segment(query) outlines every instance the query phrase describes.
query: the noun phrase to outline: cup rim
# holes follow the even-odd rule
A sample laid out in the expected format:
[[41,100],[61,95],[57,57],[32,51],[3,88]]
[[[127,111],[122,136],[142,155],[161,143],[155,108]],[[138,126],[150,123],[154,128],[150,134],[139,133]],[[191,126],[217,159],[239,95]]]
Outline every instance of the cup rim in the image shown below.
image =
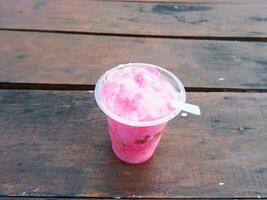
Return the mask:
[[141,122],[125,119],[113,113],[101,102],[100,91],[100,87],[103,80],[109,75],[113,72],[121,68],[123,68],[133,66],[150,67],[154,67],[168,74],[175,82],[178,86],[181,91],[182,97],[182,102],[186,102],[186,94],[185,89],[181,81],[172,73],[166,69],[152,64],[144,63],[130,63],[126,64],[121,64],[106,71],[98,80],[95,87],[95,91],[94,92],[96,101],[98,105],[105,114],[109,117],[123,124],[131,126],[143,127],[159,125],[160,124],[166,123],[175,117],[179,114],[181,110],[177,108],[172,112],[168,115],[158,119],[149,121],[145,121]]

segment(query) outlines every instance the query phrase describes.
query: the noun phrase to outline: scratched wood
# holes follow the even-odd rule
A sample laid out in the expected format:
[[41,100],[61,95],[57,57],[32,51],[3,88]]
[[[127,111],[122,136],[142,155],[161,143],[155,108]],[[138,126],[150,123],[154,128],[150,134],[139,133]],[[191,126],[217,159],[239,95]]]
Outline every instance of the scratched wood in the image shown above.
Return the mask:
[[210,41],[186,40],[120,37],[94,36],[61,34],[43,33],[33,33],[0,31],[0,58],[1,62],[0,69],[0,82],[38,83],[65,84],[89,84],[94,85],[96,81],[104,71],[121,63],[138,62],[152,63],[166,68],[173,72],[189,87],[233,88],[267,88],[267,63],[266,58],[267,44],[258,42]]
[[267,125],[266,121],[267,113],[267,93],[188,93],[189,102],[200,105],[203,115],[199,117],[189,115],[185,117],[178,117],[171,121],[152,159],[141,165],[131,165],[125,164],[116,158],[112,152],[104,115],[96,105],[93,95],[87,92],[28,91],[2,90],[0,94],[0,175],[0,196],[16,195],[25,196],[47,196],[54,197],[58,196],[85,197],[157,197],[176,198],[195,197],[202,198],[215,197],[219,198],[236,197],[267,197],[267,159],[266,155],[267,143]]
[[167,4],[163,2],[161,3],[122,2],[71,0],[60,0],[56,1],[50,0],[29,0],[25,1],[17,0],[2,0],[0,4],[0,28],[11,29],[22,29],[43,30],[64,31],[105,33],[128,34],[162,35],[171,36],[186,36],[237,37],[267,37],[267,6],[266,1],[262,0],[254,1],[248,1],[238,0],[233,2],[227,1],[219,1],[215,2],[211,1],[205,2],[171,3]]

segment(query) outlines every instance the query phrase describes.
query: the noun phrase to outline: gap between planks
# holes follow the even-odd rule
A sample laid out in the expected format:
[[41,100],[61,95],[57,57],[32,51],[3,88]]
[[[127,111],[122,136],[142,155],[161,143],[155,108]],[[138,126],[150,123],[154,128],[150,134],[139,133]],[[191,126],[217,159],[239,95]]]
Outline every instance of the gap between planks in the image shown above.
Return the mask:
[[[91,1],[99,1],[108,2],[112,2],[116,3],[117,2],[136,3],[148,3],[146,4],[152,3],[169,4],[174,4],[172,3],[179,4],[206,4],[211,2],[214,4],[223,4],[221,3],[236,4],[248,3],[252,2],[250,1],[243,0],[241,3],[236,1],[228,0],[212,0],[214,1],[206,0],[88,0]],[[258,1],[261,2],[260,0]]]
[[105,196],[107,197],[102,197],[78,196],[56,196],[58,195],[52,196],[30,196],[11,196],[1,195],[0,198],[0,200],[5,199],[33,199],[31,200],[40,199],[74,199],[72,200],[77,199],[147,199],[151,200],[164,199],[202,199],[200,198],[167,198],[161,197],[157,198],[153,197],[154,198],[146,197],[119,197],[115,196],[113,197]]
[[200,198],[167,198],[161,197],[157,198],[153,197],[154,198],[144,197],[140,197],[136,198],[130,197],[116,197],[118,196],[112,197],[98,197],[80,196],[45,196],[0,196],[0,200],[13,199],[11,200],[20,199],[28,199],[32,200],[41,199],[64,199],[73,199],[71,200],[79,199],[83,200],[88,199],[147,199],[152,200],[163,199],[202,199]]
[[217,41],[228,41],[259,42],[267,42],[267,37],[232,37],[212,36],[185,36],[181,35],[177,36],[173,35],[158,35],[146,34],[142,34],[114,33],[97,32],[81,31],[69,31],[49,30],[29,29],[24,29],[18,28],[20,29],[10,28],[0,28],[0,31],[5,31],[24,32],[28,32],[47,33],[62,34],[83,35],[88,35],[105,36],[122,37],[141,38],[172,39],[194,40],[198,40]]
[[[88,91],[86,90],[92,91],[95,89],[95,85],[85,84],[57,84],[37,83],[18,83],[0,82],[0,89],[5,89],[26,90],[65,90],[84,91]],[[219,88],[199,87],[185,87],[186,91],[189,92],[226,92],[247,93],[267,93],[267,89],[254,89],[234,88]]]

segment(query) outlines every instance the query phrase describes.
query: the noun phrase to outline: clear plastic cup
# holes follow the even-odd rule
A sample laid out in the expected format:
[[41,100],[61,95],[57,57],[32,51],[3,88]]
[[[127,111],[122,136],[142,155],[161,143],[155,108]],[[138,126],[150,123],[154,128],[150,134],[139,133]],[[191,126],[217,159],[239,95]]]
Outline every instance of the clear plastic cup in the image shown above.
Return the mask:
[[143,122],[132,121],[123,118],[111,112],[103,103],[101,98],[100,89],[102,85],[107,79],[108,76],[114,72],[127,67],[154,67],[161,73],[162,77],[170,83],[176,89],[177,93],[180,93],[180,98],[182,102],[186,102],[186,95],[184,87],[180,80],[173,74],[167,70],[161,67],[156,66],[151,64],[141,63],[131,63],[127,64],[122,64],[105,72],[100,78],[97,82],[95,90],[95,95],[96,101],[99,106],[102,110],[107,116],[108,127],[113,150],[117,157],[121,159],[122,161],[133,164],[138,164],[144,162],[150,158],[153,154],[158,144],[163,133],[164,129],[169,121],[177,115],[178,115],[181,110],[177,108],[177,109],[172,112],[168,115],[156,120],[150,121],[141,121]]

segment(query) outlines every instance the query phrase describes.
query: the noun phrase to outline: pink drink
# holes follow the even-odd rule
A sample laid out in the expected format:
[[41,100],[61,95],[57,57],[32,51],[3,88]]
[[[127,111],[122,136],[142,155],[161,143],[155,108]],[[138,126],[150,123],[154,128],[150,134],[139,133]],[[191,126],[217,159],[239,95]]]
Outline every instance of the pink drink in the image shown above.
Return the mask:
[[95,93],[96,99],[98,104],[107,115],[110,136],[114,153],[123,161],[134,164],[141,163],[147,160],[151,157],[157,146],[162,135],[164,129],[168,121],[177,115],[181,111],[172,106],[172,101],[180,101],[185,102],[185,92],[182,83],[170,72],[154,65],[141,63],[131,63],[133,64],[120,65],[108,71],[101,77],[97,83]]

